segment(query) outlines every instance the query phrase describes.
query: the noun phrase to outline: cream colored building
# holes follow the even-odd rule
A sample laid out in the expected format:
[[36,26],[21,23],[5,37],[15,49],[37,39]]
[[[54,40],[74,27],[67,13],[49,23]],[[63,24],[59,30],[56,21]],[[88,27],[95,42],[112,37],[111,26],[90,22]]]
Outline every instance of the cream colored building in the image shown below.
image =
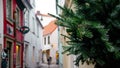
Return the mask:
[[[80,62],[79,67],[75,66],[74,63],[75,65],[74,61],[76,58],[76,56],[74,55],[69,55],[69,56],[65,54],[62,55],[64,56],[59,56],[63,58],[62,60],[63,68],[94,68],[94,65],[90,64],[91,65],[88,65],[85,63],[82,65]],[[73,11],[75,11],[75,7],[74,9],[75,5],[73,4],[73,0],[65,0],[65,6],[69,8],[73,9]],[[69,40],[68,39],[62,36],[60,36],[60,41],[59,41],[62,46],[66,46],[67,44],[65,41]],[[64,27],[60,27],[60,33],[59,34],[67,35],[66,30],[66,28]]]

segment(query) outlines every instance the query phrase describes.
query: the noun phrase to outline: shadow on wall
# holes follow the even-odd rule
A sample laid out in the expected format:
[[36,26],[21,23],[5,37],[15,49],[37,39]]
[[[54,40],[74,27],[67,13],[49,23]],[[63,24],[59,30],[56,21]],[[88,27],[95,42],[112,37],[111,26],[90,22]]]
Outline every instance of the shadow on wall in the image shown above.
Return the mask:
[[81,64],[81,61],[79,64],[79,68],[94,68],[95,66],[95,64],[90,64],[88,65],[87,63]]

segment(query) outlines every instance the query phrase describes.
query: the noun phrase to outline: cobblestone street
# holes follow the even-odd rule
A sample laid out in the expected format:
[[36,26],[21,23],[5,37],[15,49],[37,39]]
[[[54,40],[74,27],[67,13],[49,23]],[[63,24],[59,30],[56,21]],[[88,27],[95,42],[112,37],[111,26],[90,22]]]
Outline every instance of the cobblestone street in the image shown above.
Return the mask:
[[50,65],[46,64],[40,64],[42,65],[38,68],[59,68],[59,65],[53,64]]

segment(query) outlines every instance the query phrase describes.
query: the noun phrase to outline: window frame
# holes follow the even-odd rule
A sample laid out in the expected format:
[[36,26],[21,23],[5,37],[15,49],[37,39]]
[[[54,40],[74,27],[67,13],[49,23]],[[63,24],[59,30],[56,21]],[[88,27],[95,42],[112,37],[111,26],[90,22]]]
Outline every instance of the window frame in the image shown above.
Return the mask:
[[44,45],[46,45],[46,37],[44,37]]
[[32,28],[33,26],[32,30],[34,31],[32,31],[34,35],[35,33],[35,19],[36,18],[32,17]]
[[[17,28],[21,27],[20,18],[21,14],[20,16],[20,10],[18,6],[17,6],[15,10],[16,13],[15,14],[16,20],[15,18],[15,23]],[[18,12],[18,13],[17,14],[17,12]],[[17,17],[18,17],[18,18],[17,19]]]
[[16,48],[16,63],[17,66],[22,66],[20,64],[21,60],[20,55],[21,57],[21,49],[20,45],[22,44],[17,43],[16,47],[18,46],[18,50],[19,48],[18,53]]
[[25,14],[25,19],[24,17],[25,21],[24,19],[25,22],[25,25],[29,27],[30,23],[29,25],[29,12],[28,10]]
[[[13,0],[6,0],[6,20],[10,23],[13,24],[14,21],[13,19],[13,10],[12,9],[13,9],[13,4],[12,3],[13,3]],[[7,7],[8,4],[7,1],[10,1],[11,2],[10,5],[9,4],[10,8],[9,7]],[[10,14],[10,16],[8,16],[8,12],[10,12],[9,14]],[[8,9],[10,9],[8,10]],[[10,10],[10,11],[9,10]]]
[[50,44],[50,36],[48,36],[48,44]]

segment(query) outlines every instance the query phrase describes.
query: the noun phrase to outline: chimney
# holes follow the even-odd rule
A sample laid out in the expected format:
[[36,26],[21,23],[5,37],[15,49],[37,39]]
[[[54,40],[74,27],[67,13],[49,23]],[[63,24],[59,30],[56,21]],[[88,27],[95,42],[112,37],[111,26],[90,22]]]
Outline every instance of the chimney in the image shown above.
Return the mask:
[[40,15],[40,11],[37,11],[37,15]]

